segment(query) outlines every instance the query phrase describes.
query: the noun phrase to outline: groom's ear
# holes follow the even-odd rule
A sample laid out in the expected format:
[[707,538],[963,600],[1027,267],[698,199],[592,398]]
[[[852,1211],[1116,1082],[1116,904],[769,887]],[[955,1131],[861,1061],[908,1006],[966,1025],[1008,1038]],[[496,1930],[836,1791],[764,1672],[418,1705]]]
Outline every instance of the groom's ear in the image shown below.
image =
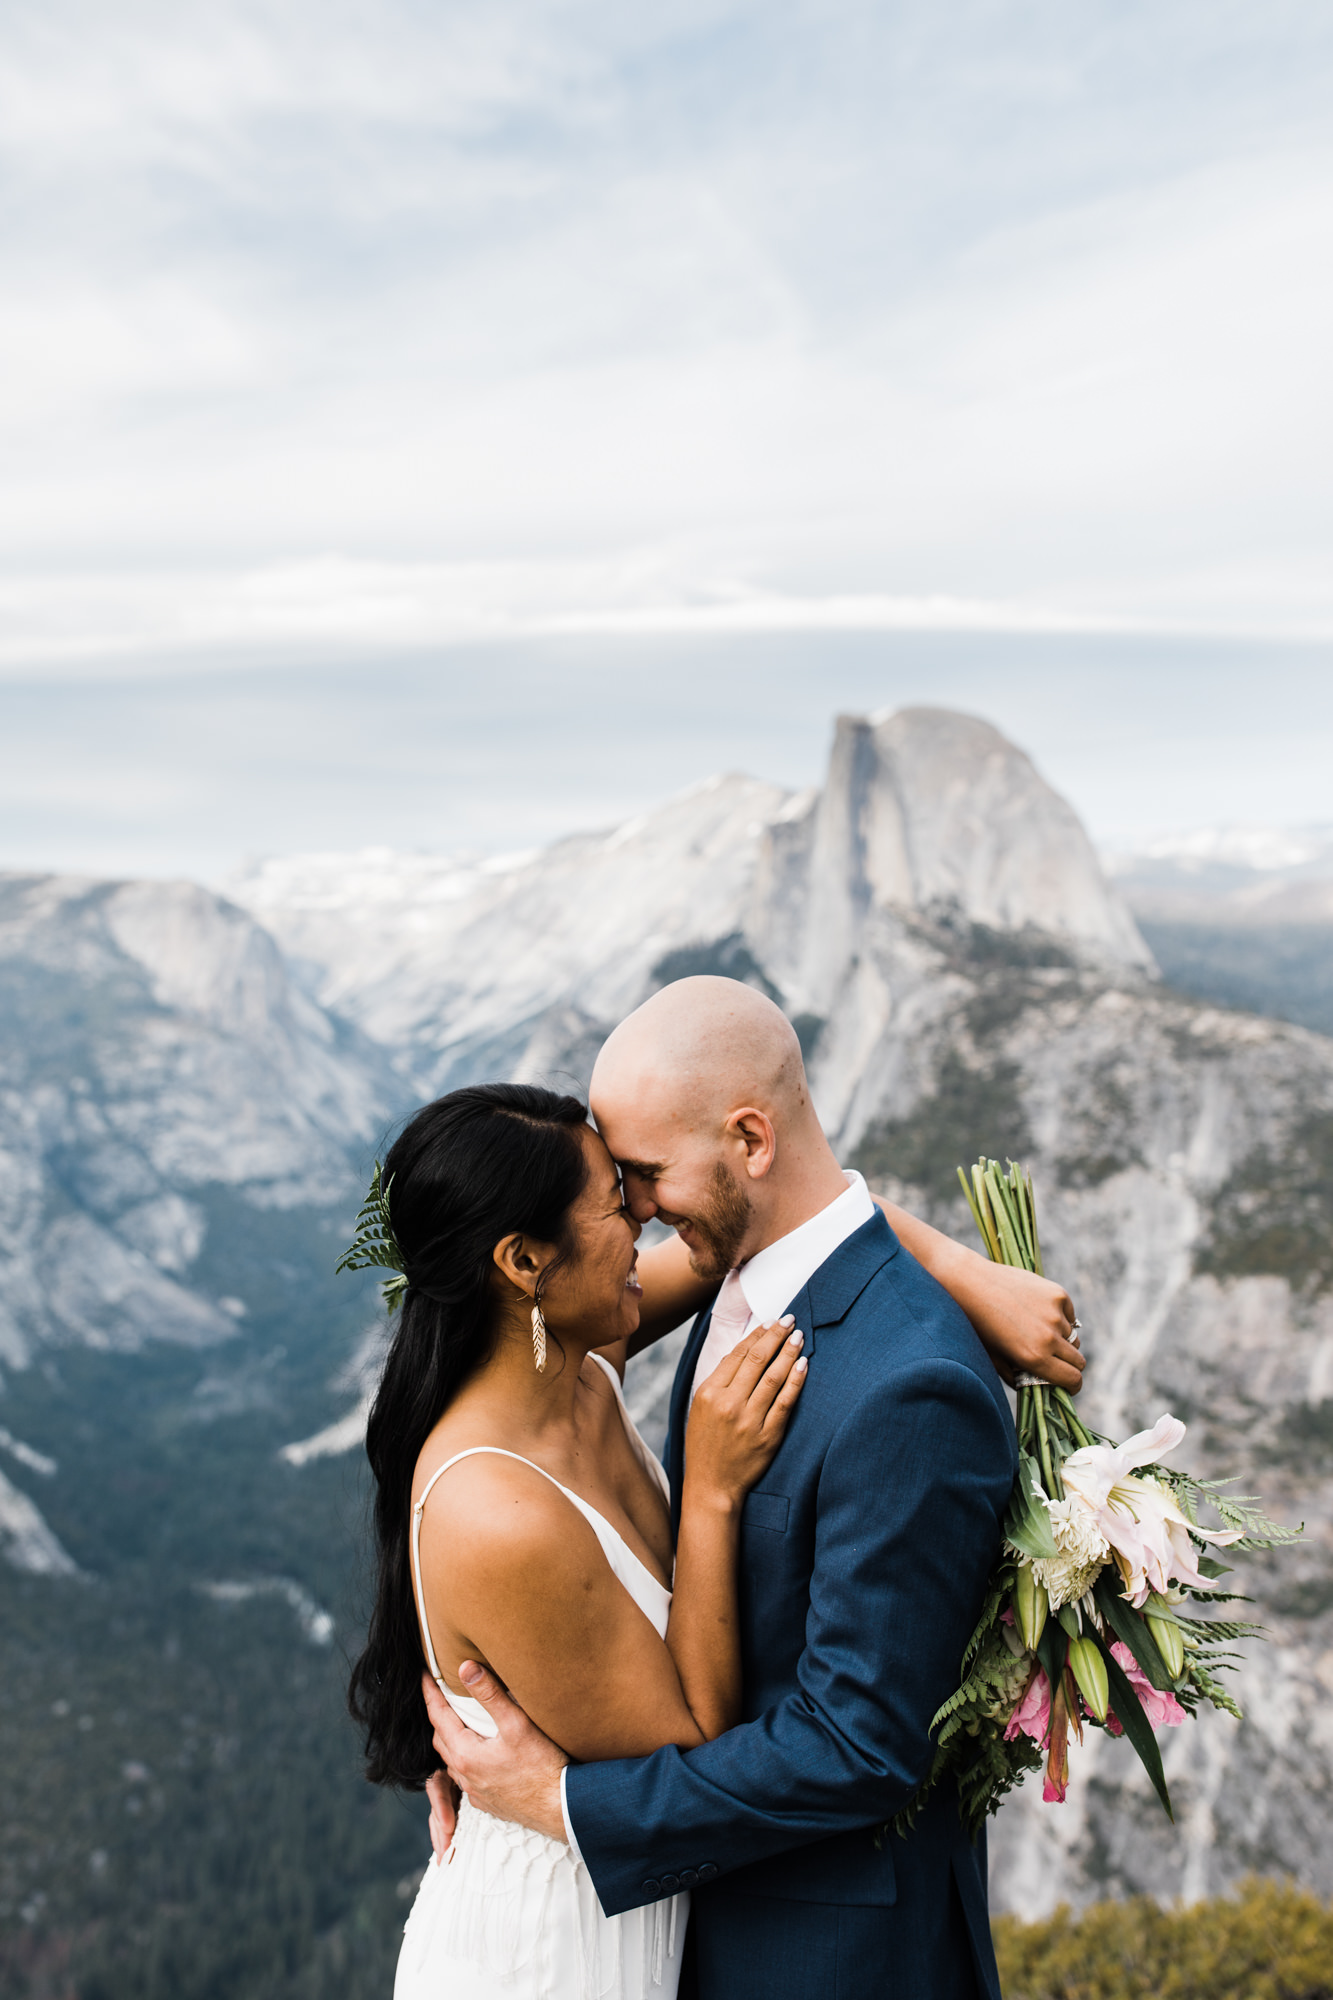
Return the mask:
[[777,1150],[774,1126],[767,1114],[755,1107],[742,1107],[732,1111],[725,1122],[725,1133],[735,1146],[744,1151],[740,1169],[751,1179],[762,1179],[772,1168]]

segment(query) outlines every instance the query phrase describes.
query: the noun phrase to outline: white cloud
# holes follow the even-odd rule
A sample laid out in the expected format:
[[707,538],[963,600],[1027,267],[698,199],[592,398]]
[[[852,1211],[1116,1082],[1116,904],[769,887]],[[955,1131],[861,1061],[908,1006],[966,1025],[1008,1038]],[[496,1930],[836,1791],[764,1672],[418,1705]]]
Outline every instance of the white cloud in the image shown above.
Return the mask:
[[1331,632],[1326,470],[1333,439],[1333,153],[1325,134],[1333,35],[1318,8],[1226,14],[1192,0],[1129,16],[1111,3],[960,8],[695,4],[658,17],[605,4],[126,6],[51,0],[0,61],[0,157],[11,193],[0,221],[0,522],[9,551],[0,657],[11,672],[78,657],[265,645],[410,645],[503,632],[927,625]]

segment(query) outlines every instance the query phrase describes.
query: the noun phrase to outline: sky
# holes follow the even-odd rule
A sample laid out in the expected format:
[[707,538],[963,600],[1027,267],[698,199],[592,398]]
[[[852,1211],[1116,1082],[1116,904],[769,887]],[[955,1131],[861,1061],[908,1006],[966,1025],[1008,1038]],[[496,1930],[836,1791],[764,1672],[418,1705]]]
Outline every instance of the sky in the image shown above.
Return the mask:
[[1325,691],[1333,656],[1333,14],[1321,0],[957,0],[682,0],[658,10],[587,0],[328,0],[0,4],[0,865],[219,876],[244,853],[333,845],[511,846],[610,818],[723,767],[815,783],[837,709],[938,701],[984,712],[1024,744],[1103,837],[1204,821],[1332,819],[1333,719]]

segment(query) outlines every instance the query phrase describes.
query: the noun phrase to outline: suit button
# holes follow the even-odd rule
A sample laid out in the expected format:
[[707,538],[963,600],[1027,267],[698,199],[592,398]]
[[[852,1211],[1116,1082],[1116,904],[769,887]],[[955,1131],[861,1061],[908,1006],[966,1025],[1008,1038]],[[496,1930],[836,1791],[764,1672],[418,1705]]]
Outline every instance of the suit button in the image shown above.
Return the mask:
[[677,1892],[681,1886],[679,1878],[673,1874],[664,1874],[660,1884],[662,1895],[671,1895]]
[[650,1898],[655,1900],[659,1898],[661,1891],[661,1886],[657,1880],[650,1878],[643,1882],[642,1887],[644,1893]]
[[699,1874],[694,1869],[683,1869],[679,1878],[681,1889],[691,1890],[697,1886],[699,1881]]
[[700,1865],[698,1872],[698,1879],[701,1884],[708,1884],[717,1878],[718,1872],[717,1866],[709,1862]]

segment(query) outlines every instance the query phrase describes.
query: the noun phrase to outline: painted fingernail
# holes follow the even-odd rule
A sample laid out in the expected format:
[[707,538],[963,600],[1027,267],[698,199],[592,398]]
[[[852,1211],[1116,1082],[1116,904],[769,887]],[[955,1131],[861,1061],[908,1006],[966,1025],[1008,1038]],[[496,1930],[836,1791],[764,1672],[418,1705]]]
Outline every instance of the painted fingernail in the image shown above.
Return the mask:
[[798,1329],[790,1335],[788,1344],[795,1347],[799,1347],[804,1341],[804,1333]]
[[795,1376],[804,1373],[808,1367],[808,1357],[801,1356],[795,1363],[792,1371]]
[[795,1318],[794,1314],[788,1313],[780,1317],[778,1324],[787,1327],[792,1327],[795,1323]]

